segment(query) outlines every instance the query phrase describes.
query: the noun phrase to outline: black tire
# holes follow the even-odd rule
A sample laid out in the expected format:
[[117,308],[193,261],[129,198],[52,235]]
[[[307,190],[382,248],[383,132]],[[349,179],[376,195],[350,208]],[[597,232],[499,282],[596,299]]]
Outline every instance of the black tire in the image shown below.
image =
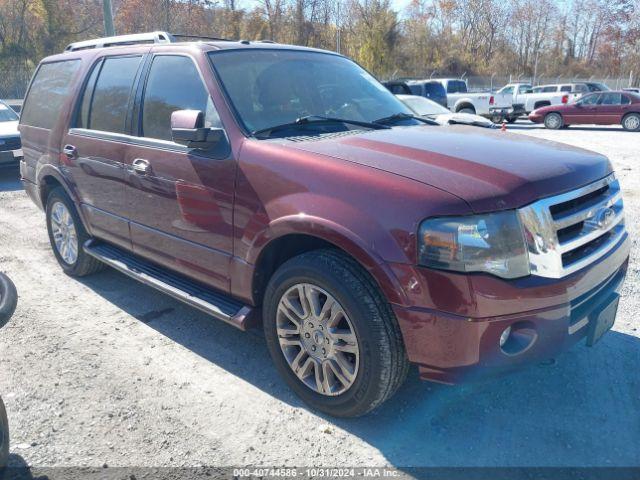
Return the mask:
[[[335,250],[319,250],[300,255],[286,262],[274,273],[266,289],[263,307],[263,324],[268,348],[277,369],[295,393],[313,408],[336,417],[354,417],[363,415],[373,410],[393,395],[406,379],[409,365],[399,327],[390,306],[370,276],[353,259]],[[335,396],[329,396],[318,393],[307,386],[294,374],[281,349],[276,329],[276,313],[281,297],[293,286],[300,283],[308,283],[319,287],[333,296],[344,309],[354,327],[360,353],[360,365],[353,384],[344,392]]]
[[[104,265],[103,263],[85,253],[82,247],[86,241],[91,238],[86,231],[78,214],[74,204],[62,187],[57,187],[51,191],[48,197],[46,207],[46,218],[47,228],[52,249],[57,260],[64,272],[71,276],[80,277],[95,273],[103,269]],[[57,202],[62,203],[70,213],[76,233],[78,243],[77,248],[77,258],[73,263],[69,263],[63,259],[55,244],[52,229],[52,221],[51,217],[52,207]]]
[[640,114],[634,113],[630,113],[623,118],[621,123],[624,129],[627,131],[635,132],[640,131]]
[[9,454],[9,432],[8,421],[5,407],[3,402],[0,397],[0,475],[2,470],[7,466]]
[[547,129],[557,130],[562,128],[564,124],[563,118],[560,114],[555,112],[552,112],[547,114],[544,118],[544,124]]
[[0,273],[0,328],[4,326],[9,320],[13,314],[16,308],[18,299],[16,288],[12,281],[4,274]]
[[507,120],[508,123],[511,124],[516,123],[516,122],[518,118],[519,117],[508,117]]

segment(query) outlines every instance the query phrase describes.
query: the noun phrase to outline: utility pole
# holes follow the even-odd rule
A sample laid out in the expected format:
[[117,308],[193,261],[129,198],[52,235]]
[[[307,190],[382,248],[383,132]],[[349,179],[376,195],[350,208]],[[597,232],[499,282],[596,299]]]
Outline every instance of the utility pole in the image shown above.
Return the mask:
[[113,20],[113,16],[111,4],[111,0],[103,0],[103,8],[104,24],[105,36],[115,36],[115,33]]

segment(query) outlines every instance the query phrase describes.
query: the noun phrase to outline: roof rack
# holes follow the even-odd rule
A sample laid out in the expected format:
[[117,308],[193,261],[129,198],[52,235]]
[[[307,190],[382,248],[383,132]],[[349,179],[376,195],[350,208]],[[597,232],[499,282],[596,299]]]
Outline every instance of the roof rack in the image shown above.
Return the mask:
[[65,49],[65,51],[74,51],[97,48],[124,45],[129,45],[149,43],[172,43],[176,41],[173,35],[166,32],[157,31],[155,32],[106,37],[90,40],[71,43]]

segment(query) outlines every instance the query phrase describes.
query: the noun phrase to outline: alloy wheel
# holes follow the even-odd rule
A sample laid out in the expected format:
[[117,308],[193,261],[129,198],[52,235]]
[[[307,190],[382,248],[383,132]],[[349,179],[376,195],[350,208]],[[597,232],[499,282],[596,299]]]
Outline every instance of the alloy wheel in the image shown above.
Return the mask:
[[629,130],[635,131],[636,130],[640,127],[640,117],[639,117],[635,115],[629,115],[625,120],[625,127]]
[[65,263],[72,265],[77,261],[78,255],[78,241],[76,229],[74,223],[73,218],[67,207],[61,202],[56,202],[52,205],[51,216],[51,229],[56,249]]
[[344,309],[334,297],[320,287],[306,283],[300,283],[289,288],[281,298],[278,305],[276,322],[278,339],[283,354],[290,368],[305,385],[319,394],[330,396],[340,395],[349,389],[355,381],[359,369],[360,354],[356,332]]

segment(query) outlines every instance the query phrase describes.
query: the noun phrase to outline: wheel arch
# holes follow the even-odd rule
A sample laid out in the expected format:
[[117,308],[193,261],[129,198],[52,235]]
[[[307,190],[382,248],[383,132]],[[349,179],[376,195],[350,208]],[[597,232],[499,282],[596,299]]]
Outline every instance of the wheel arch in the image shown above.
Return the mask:
[[469,108],[474,110],[473,111],[477,113],[477,111],[474,104],[468,99],[462,99],[457,102],[456,102],[454,110],[456,113],[465,108]]
[[46,211],[46,206],[48,197],[53,189],[58,187],[62,188],[72,201],[81,220],[85,229],[90,232],[84,213],[80,207],[77,196],[62,174],[54,167],[50,165],[45,165],[38,171],[37,180],[39,199],[42,205],[42,209]]
[[551,106],[551,102],[547,100],[542,100],[544,101],[538,101],[534,103],[534,110],[545,107],[550,106]]
[[255,305],[261,305],[268,282],[279,266],[293,257],[310,251],[324,249],[335,249],[354,259],[372,278],[380,290],[391,303],[406,304],[406,297],[397,279],[379,255],[369,249],[363,241],[342,226],[323,221],[302,222],[291,219],[282,219],[270,228],[268,233],[258,240],[259,247],[255,247],[250,251],[248,261],[254,265],[251,290]]

